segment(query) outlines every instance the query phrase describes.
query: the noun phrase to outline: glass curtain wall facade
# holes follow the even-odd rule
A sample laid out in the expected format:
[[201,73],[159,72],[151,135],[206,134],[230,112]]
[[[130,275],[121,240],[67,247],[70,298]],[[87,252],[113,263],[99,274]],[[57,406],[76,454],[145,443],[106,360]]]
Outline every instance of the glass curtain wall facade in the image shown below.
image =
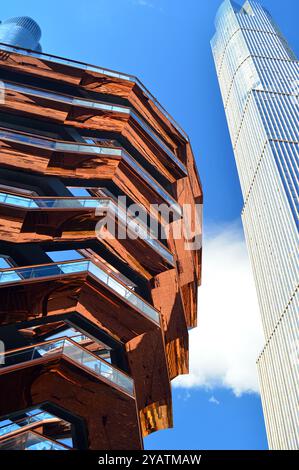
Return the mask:
[[298,341],[299,337],[298,320],[299,303],[298,294],[299,267],[298,262],[298,210],[299,148],[298,144],[299,116],[298,100],[299,78],[299,62],[266,9],[256,2],[248,1],[241,7],[233,1],[225,0],[220,7],[215,20],[216,32],[211,42],[214,59],[244,199],[242,218],[246,240],[253,268],[265,336],[265,346],[258,359],[258,368],[265,420],[270,449],[299,449],[299,424],[298,401],[299,394]]

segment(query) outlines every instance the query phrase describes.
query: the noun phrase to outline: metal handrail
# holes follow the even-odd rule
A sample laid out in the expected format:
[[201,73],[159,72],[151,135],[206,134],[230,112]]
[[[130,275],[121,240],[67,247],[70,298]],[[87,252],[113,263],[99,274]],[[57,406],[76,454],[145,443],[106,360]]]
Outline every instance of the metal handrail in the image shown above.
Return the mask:
[[[140,239],[141,239],[150,246],[171,265],[174,265],[174,258],[170,251],[161,243],[159,239],[153,237],[147,226],[139,222],[134,221],[130,216],[130,214],[127,215],[124,209],[118,206],[111,197],[99,197],[95,198],[81,197],[47,197],[39,196],[29,197],[20,195],[20,193],[8,193],[0,191],[0,205],[4,204],[35,211],[44,209],[51,210],[57,210],[59,207],[47,205],[43,206],[34,201],[40,202],[55,201],[63,202],[64,200],[72,202],[89,201],[99,202],[93,207],[83,204],[76,206],[71,206],[62,204],[60,208],[67,209],[92,209],[103,208],[111,211],[117,218],[120,224],[127,226],[129,221],[132,226],[131,229],[132,230],[134,223],[138,231],[137,233]],[[1,195],[3,196],[3,200],[1,202]],[[27,205],[24,204],[28,201]],[[17,203],[18,201],[23,203]]]
[[[93,374],[101,377],[106,381],[110,382],[123,390],[127,393],[134,397],[134,381],[130,376],[121,370],[90,351],[84,348],[70,338],[63,336],[62,337],[42,342],[36,344],[18,348],[1,353],[0,356],[4,357],[4,363],[0,369],[0,375],[2,370],[12,366],[5,366],[5,357],[11,357],[28,351],[32,351],[32,357],[35,352],[40,353],[43,348],[45,350],[45,354],[50,351],[50,355],[46,358],[53,357],[62,355],[71,360],[89,372],[93,372]],[[77,351],[80,351],[87,357],[93,358],[97,363],[102,364],[106,371],[101,369],[101,365],[99,368],[92,369],[86,365],[88,361],[84,361],[82,356],[81,361],[76,359],[73,354],[67,354],[67,348],[69,345]],[[19,363],[20,365],[27,362],[33,362],[43,358],[42,354],[41,357],[29,359]],[[54,345],[53,351],[49,350],[49,351],[46,350],[48,345]],[[114,378],[114,371],[117,374]],[[128,384],[125,387],[124,383]]]
[[33,436],[34,437],[39,441],[41,441],[38,443],[47,442],[49,443],[57,448],[54,450],[73,450],[67,446],[66,445],[52,439],[36,432],[29,430],[26,431],[20,432],[14,436],[5,438],[0,440],[0,448],[3,443],[10,441],[17,440],[20,436],[25,437]]
[[[109,146],[97,145],[97,141],[94,141],[95,145],[83,142],[75,142],[58,140],[40,137],[38,137],[33,134],[8,130],[6,128],[0,127],[0,140],[6,140],[40,148],[45,148],[54,152],[56,151],[61,152],[92,154],[107,155],[110,157],[124,158],[127,163],[145,179],[158,194],[160,194],[167,203],[173,207],[177,214],[181,215],[182,211],[178,203],[173,198],[129,153],[120,146],[113,144],[113,147]],[[18,138],[18,136],[25,137],[22,139]],[[60,147],[65,145],[65,148]]]
[[133,118],[143,129],[169,157],[180,169],[183,173],[187,174],[187,170],[185,166],[182,162],[157,134],[155,130],[151,129],[151,127],[129,107],[120,105],[108,104],[104,102],[82,98],[77,98],[71,95],[50,91],[31,86],[25,86],[16,82],[6,81],[2,81],[4,88],[13,91],[31,96],[39,97],[48,100],[67,104],[71,106],[81,106],[92,109],[100,109],[104,111],[110,111],[125,114]]
[[[40,412],[33,415],[27,414],[25,413],[26,417],[20,418],[16,420],[10,420],[9,418],[1,421],[11,421],[7,423],[2,425],[0,420],[0,439],[2,439],[18,433],[23,430],[27,430],[33,427],[38,426],[42,423],[61,422],[65,422],[65,421],[50,413],[45,410],[41,410]],[[3,433],[3,432],[7,428],[7,432]]]
[[[160,325],[160,320],[159,311],[145,300],[137,293],[115,276],[104,269],[104,266],[100,267],[89,259],[78,259],[80,260],[75,260],[38,265],[18,268],[14,267],[5,269],[0,269],[0,286],[4,284],[26,281],[34,279],[53,277],[62,277],[68,275],[85,272],[92,275],[102,284],[109,288],[121,298],[126,300],[134,309],[138,309],[139,312],[144,315],[156,324]],[[15,275],[10,281],[7,275],[8,281],[2,283],[2,278],[6,273]],[[72,267],[79,264],[79,270],[75,271]],[[59,269],[59,272],[52,272],[53,268]],[[40,269],[41,275],[39,276],[35,276]],[[123,290],[123,295],[120,293],[119,288]],[[48,274],[46,268],[50,268]],[[71,270],[67,270],[70,266]],[[28,272],[30,276],[26,276]],[[66,267],[65,271],[62,270]]]
[[181,134],[186,140],[188,143],[189,139],[187,134],[171,115],[159,102],[145,86],[136,76],[124,73],[120,73],[116,71],[75,60],[63,58],[55,55],[32,51],[28,49],[16,46],[12,46],[5,43],[0,43],[0,48],[3,50],[7,50],[22,55],[26,55],[51,61],[51,62],[62,63],[65,65],[95,72],[130,81],[138,85],[142,90],[153,102],[162,113]]

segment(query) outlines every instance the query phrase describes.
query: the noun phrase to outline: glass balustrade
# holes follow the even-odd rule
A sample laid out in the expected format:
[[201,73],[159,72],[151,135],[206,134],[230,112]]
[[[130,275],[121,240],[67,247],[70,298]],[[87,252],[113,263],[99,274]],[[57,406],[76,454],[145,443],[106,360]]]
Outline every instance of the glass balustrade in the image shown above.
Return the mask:
[[130,232],[137,234],[138,238],[142,239],[164,258],[170,264],[174,267],[174,257],[166,247],[156,238],[155,234],[152,234],[146,227],[142,225],[142,221],[136,221],[129,215],[117,205],[112,203],[110,207],[111,211],[113,211],[120,221],[126,226],[128,226]]
[[134,395],[134,383],[132,379],[103,360],[93,355],[86,350],[77,346],[68,340],[64,340],[63,354],[94,373],[102,377],[116,385],[120,388],[128,393],[132,396]]
[[0,130],[0,139],[12,142],[21,143],[28,145],[45,148],[54,151],[91,154],[95,153],[97,154],[112,155],[121,156],[122,152],[121,149],[108,147],[102,147],[76,143],[54,141],[33,136],[33,135],[18,133],[1,129]]
[[187,141],[189,140],[187,135],[185,132],[174,119],[163,107],[151,93],[147,89],[138,78],[131,75],[126,74],[113,71],[100,67],[91,65],[77,61],[72,60],[59,57],[43,53],[36,52],[0,43],[0,50],[2,50],[20,54],[38,58],[60,64],[82,69],[83,70],[94,72],[132,82],[137,84],[143,91],[154,103],[157,107],[162,113],[171,123],[183,136]]
[[34,208],[39,206],[34,202],[34,200],[33,199],[6,193],[0,192],[0,203],[3,204],[8,204],[20,207],[30,207]]
[[4,81],[3,85],[6,91],[8,90],[13,91],[31,96],[36,96],[41,98],[66,104],[71,105],[85,107],[91,109],[97,109],[105,111],[114,112],[129,115],[133,117],[143,129],[159,146],[180,169],[184,174],[188,174],[185,166],[176,156],[150,126],[145,123],[144,120],[129,108],[124,106],[119,106],[98,101],[77,98],[70,96],[35,88],[33,88],[19,84]]
[[140,166],[137,163],[126,151],[122,151],[122,156],[137,173],[142,175],[142,178],[148,183],[150,187],[154,189],[164,200],[178,216],[182,216],[182,210],[179,204],[175,200],[175,199],[170,196],[168,192],[164,190],[162,186],[153,178]]
[[49,100],[71,105],[79,106],[88,108],[97,109],[105,111],[109,111],[121,113],[130,115],[131,111],[130,108],[105,103],[105,102],[96,101],[92,101],[87,99],[82,99],[37,88],[33,88],[23,85],[15,83],[7,82],[3,82],[4,90],[14,91],[20,93],[25,93],[26,95],[38,97]]
[[[96,142],[92,139],[86,139],[87,144],[82,144],[54,141],[40,138],[30,135],[22,134],[0,129],[0,140],[4,140],[12,142],[21,143],[27,145],[45,148],[53,151],[70,152],[74,153],[91,154],[95,153],[99,155],[109,155],[122,157],[137,173],[142,175],[142,177],[164,200],[173,210],[177,215],[181,216],[182,212],[181,208],[177,202],[163,188],[155,179],[150,176],[148,172],[143,169],[128,152],[120,148],[104,147],[96,145]],[[91,143],[95,145],[87,145]]]
[[74,261],[76,262],[64,263],[57,263],[49,265],[43,265],[32,267],[10,269],[8,270],[0,270],[0,284],[12,283],[31,280],[49,277],[59,277],[63,275],[70,274],[80,273],[88,271],[88,265],[89,261]]
[[2,368],[31,361],[38,360],[42,358],[51,358],[62,355],[70,359],[82,367],[90,371],[96,375],[105,379],[123,390],[132,396],[134,396],[134,384],[131,378],[102,359],[76,344],[71,339],[63,338],[58,340],[54,340],[25,348],[15,351],[1,353],[1,363],[3,363]]
[[60,209],[64,208],[73,209],[94,208],[97,209],[101,208],[105,211],[111,211],[126,227],[129,224],[131,230],[135,230],[139,238],[143,240],[164,258],[169,264],[174,265],[174,260],[173,256],[169,251],[146,227],[142,227],[139,223],[134,221],[127,213],[115,204],[111,199],[89,198],[77,198],[73,197],[69,198],[31,198],[0,192],[0,204],[8,204],[23,208],[34,209]]
[[69,450],[69,448],[57,442],[48,439],[38,434],[31,431],[25,431],[27,432],[20,433],[13,437],[0,441],[0,450]]
[[52,414],[42,410],[38,410],[34,414],[30,412],[25,413],[25,416],[21,419],[14,420],[10,419],[3,420],[0,424],[0,437],[2,438],[7,435],[18,431],[25,427],[37,425],[44,422],[60,422],[64,423],[66,422]]
[[0,285],[50,277],[54,277],[58,278],[63,276],[86,272],[92,274],[95,278],[108,287],[121,297],[134,308],[136,308],[153,321],[159,325],[159,312],[135,293],[135,292],[124,285],[91,261],[87,260],[85,261],[74,261],[62,263],[54,263],[50,265],[43,265],[32,267],[0,270]]
[[23,196],[19,196],[11,194],[0,192],[0,203],[14,205],[20,207],[30,208],[31,209],[44,208],[48,209],[67,208],[73,209],[74,208],[98,208],[100,207],[106,209],[109,207],[110,202],[108,199],[90,198],[41,198],[30,198]]
[[150,127],[135,113],[131,112],[132,117],[138,122],[138,123],[151,137],[164,151],[176,165],[180,168],[183,173],[187,174],[187,170],[185,166],[168,147],[157,135],[154,131],[152,131]]

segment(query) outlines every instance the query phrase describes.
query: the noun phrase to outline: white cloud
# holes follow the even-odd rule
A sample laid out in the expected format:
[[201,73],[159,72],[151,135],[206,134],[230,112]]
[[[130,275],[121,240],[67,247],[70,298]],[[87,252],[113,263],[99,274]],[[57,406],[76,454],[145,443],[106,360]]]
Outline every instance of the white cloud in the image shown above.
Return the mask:
[[220,405],[220,401],[219,401],[213,396],[211,396],[208,401],[213,404],[218,405]]
[[190,375],[181,376],[174,380],[173,386],[186,388],[197,387],[211,388],[221,386],[232,390],[237,395],[248,392],[259,392],[256,364],[257,357],[262,348],[264,340],[252,273],[242,232],[239,226],[233,224],[229,226],[218,228],[218,232],[211,227],[204,243],[203,252],[203,283],[199,290],[198,327],[190,332]]

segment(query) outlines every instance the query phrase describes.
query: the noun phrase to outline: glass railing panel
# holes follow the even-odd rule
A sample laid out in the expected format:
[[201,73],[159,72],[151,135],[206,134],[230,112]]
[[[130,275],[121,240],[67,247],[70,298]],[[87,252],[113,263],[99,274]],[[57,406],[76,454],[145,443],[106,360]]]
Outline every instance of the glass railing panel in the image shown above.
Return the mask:
[[119,149],[107,148],[103,147],[99,147],[88,145],[73,144],[56,142],[54,148],[55,150],[60,151],[79,153],[84,153],[88,154],[95,153],[101,155],[112,155],[121,156],[121,150]]
[[[117,385],[132,395],[134,394],[134,387],[133,380],[125,374],[112,366],[107,362],[99,357],[95,356],[85,349],[67,339],[63,338],[62,339],[53,341],[16,351],[8,352],[0,354],[5,357],[4,359],[2,367],[7,367],[32,361],[44,358],[49,359],[54,357],[63,355],[69,358],[81,366],[85,367],[99,376],[104,378]],[[29,424],[29,421],[27,420],[25,424]]]
[[58,418],[51,414],[45,411],[40,410],[35,414],[31,414],[27,412],[26,413],[27,416],[23,418],[16,421],[7,420],[0,422],[0,436],[2,437],[13,432],[17,431],[23,427],[42,422],[43,421],[58,420]]
[[[11,141],[24,143],[24,144],[37,146],[51,150],[66,152],[81,153],[89,154],[94,153],[102,155],[122,156],[138,174],[140,172],[143,178],[172,208],[178,215],[181,215],[181,209],[177,202],[159,184],[139,165],[135,161],[127,152],[118,148],[104,147],[92,145],[75,144],[56,141],[51,141],[46,139],[42,139],[32,136],[0,130],[0,139]],[[87,144],[93,144],[95,143],[93,139],[86,139]]]
[[26,414],[30,416],[34,416],[38,414],[43,413],[43,410],[40,408],[36,408],[31,410],[26,411]]
[[18,133],[13,132],[0,129],[0,139],[11,141],[14,141],[22,143],[29,145],[34,145],[43,147],[54,150],[55,146],[55,142],[24,134]]
[[110,276],[108,276],[107,283],[108,286],[118,293],[123,297],[128,298],[128,294],[127,296],[129,290],[123,285],[119,283],[116,279]]
[[[92,341],[91,338],[83,334],[77,334],[79,335],[75,336],[68,335],[72,340],[80,345],[81,343],[88,342]],[[65,332],[62,333],[65,335]]]
[[105,111],[115,112],[130,115],[135,119],[138,123],[153,139],[165,152],[176,165],[187,175],[187,171],[185,166],[176,156],[156,133],[156,132],[151,129],[149,125],[134,112],[130,108],[126,107],[118,106],[97,101],[93,101],[85,99],[74,98],[69,96],[35,88],[32,88],[18,84],[8,82],[4,82],[5,89],[43,98],[44,99],[60,102],[71,105],[85,107],[93,109],[99,109]]
[[55,141],[44,139],[29,135],[7,131],[0,129],[0,139],[14,142],[21,143],[28,145],[36,146],[48,149],[54,151],[58,151],[78,153],[83,153],[90,154],[94,153],[99,154],[112,155],[121,156],[121,150],[119,149],[108,148],[89,145],[80,144]]
[[31,198],[24,197],[0,192],[0,203],[14,205],[19,207],[30,208],[34,208],[38,207],[34,200]]
[[164,201],[168,203],[177,214],[181,216],[181,208],[177,202],[153,179],[142,167],[138,165],[132,157],[126,152],[122,150],[122,155],[124,158],[137,173],[141,173],[142,177],[164,200]]
[[19,277],[20,280],[24,279],[25,280],[29,280],[39,278],[57,276],[61,274],[61,270],[60,270],[58,265],[46,265],[42,266],[36,266],[38,267],[16,269],[15,272]]
[[116,149],[104,147],[92,147],[94,150],[95,148],[98,149],[94,152],[101,154],[108,155],[118,156],[121,156],[122,151],[120,149]]
[[108,285],[108,283],[109,275],[103,270],[93,263],[91,262],[89,262],[89,267],[88,269],[90,273],[94,275],[94,276],[105,284]]
[[[143,167],[137,163],[133,157],[126,151],[122,149],[111,149],[118,152],[129,165],[135,170],[137,174],[141,174],[143,179],[156,191],[173,210],[175,212],[180,216],[182,212],[181,208],[175,200]],[[84,138],[85,142],[91,145],[97,144],[101,145],[101,139]],[[111,144],[116,146],[119,145],[116,141],[110,140]],[[94,147],[100,149],[102,147]],[[107,140],[106,143],[107,146]]]
[[118,282],[111,276],[110,276],[97,266],[94,263],[90,262],[89,270],[91,274],[92,274],[121,296],[127,300],[127,302],[136,307],[154,321],[159,324],[159,313],[152,307],[139,297],[131,290],[127,288]]
[[28,95],[34,96],[71,105],[79,106],[107,111],[117,112],[125,114],[130,114],[130,108],[123,107],[96,101],[86,100],[88,99],[73,98],[73,97],[44,90],[36,88],[33,88],[18,84],[8,82],[4,82],[4,86],[6,90],[14,91],[20,93],[24,93]]
[[7,424],[0,427],[0,437],[2,437],[12,432],[14,432],[20,429],[20,425],[16,423],[10,422],[10,424]]
[[63,353],[65,342],[65,340],[58,340],[58,341],[47,343],[43,345],[39,345],[35,347],[34,348],[34,355],[39,357],[47,357]]
[[149,304],[144,303],[142,307],[142,310],[145,315],[151,318],[155,321],[157,322],[159,321],[159,317],[156,311],[153,311],[153,310]]
[[59,94],[52,92],[35,88],[28,87],[23,85],[11,83],[9,82],[4,82],[5,89],[8,90],[14,91],[19,93],[23,93],[34,96],[40,97],[44,99],[47,99],[61,102],[72,105],[73,98],[65,95]]
[[92,198],[90,199],[80,199],[76,200],[80,203],[81,206],[89,208],[96,208],[100,207],[104,208],[108,208],[109,206],[110,201],[106,199],[102,200],[100,199]]
[[162,113],[185,138],[188,142],[188,136],[182,128],[149,91],[138,78],[130,75],[102,68],[102,67],[92,65],[72,60],[50,55],[44,53],[40,53],[0,43],[0,49],[42,59],[59,64],[67,65],[71,67],[98,73],[109,76],[129,81],[135,83],[142,89],[146,96],[148,96]]
[[31,198],[4,193],[0,192],[0,203],[14,205],[14,206],[32,209],[36,209],[45,208],[49,209],[62,208],[68,208],[72,209],[79,208],[97,208],[101,207],[107,209],[109,206],[110,201],[108,199],[90,198],[46,198]]
[[42,412],[35,415],[29,416],[28,417],[25,421],[29,423],[27,424],[37,423],[43,421],[50,420],[54,420],[58,421],[59,419],[55,416],[45,411],[42,411]]
[[11,270],[4,270],[0,271],[0,284],[10,283],[12,282],[35,279],[37,278],[52,277],[58,277],[62,275],[84,272],[87,272],[89,263],[88,261],[80,261],[76,262],[64,263],[59,264],[43,265],[35,267],[23,268],[18,268]]
[[6,271],[4,270],[0,271],[0,284],[3,284],[15,282],[20,282],[24,280],[30,280],[38,278],[57,277],[64,275],[68,275],[83,272],[89,272],[95,276],[100,281],[122,297],[130,304],[134,307],[136,307],[148,317],[156,323],[159,324],[159,312],[147,303],[130,289],[123,285],[92,262],[88,260],[84,261],[74,261],[67,263],[58,263],[50,265],[39,266],[30,268],[18,268]]
[[90,370],[97,375],[102,377],[106,379],[120,387],[132,395],[133,395],[134,391],[134,387],[132,379],[113,367],[111,365],[91,354],[87,351],[82,348],[78,347],[69,341],[65,340],[63,354],[84,367]]
[[134,77],[134,82],[142,89],[146,96],[148,96],[153,102],[161,112],[171,123],[180,134],[185,138],[188,143],[189,139],[189,138],[185,131],[182,128],[175,120],[166,110],[159,102],[150,92],[137,77]]
[[187,171],[185,166],[168,147],[157,135],[136,113],[132,112],[131,113],[132,117],[136,120],[141,127],[150,135],[153,139],[165,152],[178,167],[187,175]]
[[76,262],[64,263],[57,265],[63,274],[69,274],[83,272],[88,271],[89,267],[89,262],[87,261],[79,261],[81,262]]
[[93,153],[93,150],[89,149],[88,146],[77,144],[58,142],[59,141],[55,142],[54,143],[54,149],[58,151],[64,151],[78,153],[78,152],[83,153],[86,151],[89,151],[89,153]]
[[151,237],[147,237],[146,242],[151,246],[162,255],[162,257],[166,259],[171,265],[174,265],[174,258],[172,254],[157,240]]
[[42,436],[29,431],[18,434],[15,436],[0,442],[0,450],[68,450],[68,448],[56,442],[48,440],[48,439]]
[[51,199],[43,198],[34,199],[34,207],[37,208],[72,208],[70,209],[77,208],[96,208],[100,207],[107,208],[109,205],[109,201],[106,199],[92,198],[77,198],[52,198]]
[[1,353],[1,359],[3,359],[1,368],[5,367],[9,367],[28,362],[33,361],[44,358],[52,357],[61,355],[63,351],[64,340],[54,342],[50,343],[46,343],[43,345],[34,346],[15,351],[9,352]]
[[16,270],[17,274],[19,274],[21,278],[23,278],[27,280],[38,278],[57,276],[61,273],[61,269],[60,271],[59,265],[45,265],[43,266],[39,266],[31,268]]
[[54,208],[52,209],[58,208],[56,209],[63,208],[80,208],[84,207],[84,205],[79,199],[73,198],[66,199],[60,198],[55,199],[55,198],[48,199],[44,198],[39,198],[34,200],[37,208],[47,208],[49,209]]
[[92,108],[96,109],[100,109],[105,111],[120,112],[118,113],[130,114],[130,108],[123,107],[96,101],[92,101],[83,99],[73,98],[73,100],[72,104],[75,105]]
[[125,211],[112,202],[111,201],[110,208],[118,218],[120,222],[122,222],[125,226],[129,225],[129,229],[137,234],[139,238],[143,240],[151,246],[157,252],[164,258],[172,265],[174,265],[174,258],[172,254],[167,250],[159,240],[155,238],[155,234],[151,234],[148,230],[139,223],[135,221],[126,214]]
[[18,281],[21,281],[22,279],[19,275],[18,273],[13,270],[11,271],[1,271],[0,274],[0,284],[10,283]]

